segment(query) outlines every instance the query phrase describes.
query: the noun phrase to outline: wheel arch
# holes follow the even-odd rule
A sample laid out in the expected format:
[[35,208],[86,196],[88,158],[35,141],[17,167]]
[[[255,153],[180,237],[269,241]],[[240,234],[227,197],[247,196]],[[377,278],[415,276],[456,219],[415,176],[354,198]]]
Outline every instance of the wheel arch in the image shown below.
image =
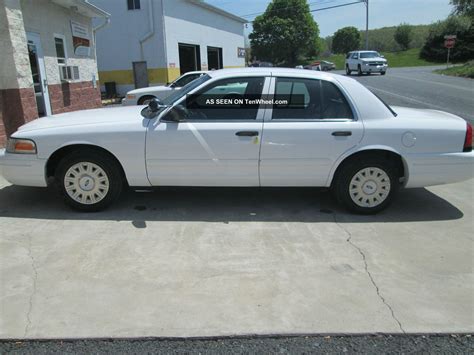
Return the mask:
[[128,184],[127,178],[124,169],[122,165],[115,155],[108,150],[100,146],[88,143],[76,143],[72,144],[69,144],[61,147],[52,153],[48,159],[45,167],[46,179],[49,183],[55,176],[56,169],[59,163],[64,157],[73,152],[83,149],[93,150],[104,154],[111,158],[117,165],[120,168],[123,180]]
[[400,153],[394,149],[390,147],[386,146],[368,146],[347,154],[343,156],[336,162],[331,170],[329,177],[328,176],[327,186],[331,186],[335,180],[335,178],[343,165],[350,161],[354,159],[358,159],[370,156],[371,157],[381,157],[385,159],[394,161],[396,163],[399,170],[399,176],[401,180],[403,186],[405,186],[408,180],[409,174],[408,165],[406,161]]
[[158,97],[152,94],[144,94],[137,99],[137,104],[140,105],[141,105],[141,101],[149,98],[150,99],[155,99]]

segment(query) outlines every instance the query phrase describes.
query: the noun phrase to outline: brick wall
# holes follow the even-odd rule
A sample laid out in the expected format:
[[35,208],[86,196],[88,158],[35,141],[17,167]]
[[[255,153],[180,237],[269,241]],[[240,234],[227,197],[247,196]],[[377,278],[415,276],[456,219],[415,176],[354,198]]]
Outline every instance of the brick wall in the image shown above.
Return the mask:
[[48,85],[52,111],[53,114],[55,114],[86,109],[97,108],[102,106],[101,101],[100,89],[93,87],[92,82],[80,82],[76,83],[65,83],[52,85]]
[[0,147],[5,145],[6,138],[16,131],[18,127],[38,117],[38,115],[34,91],[32,88],[25,88],[21,89],[8,89],[0,90]]

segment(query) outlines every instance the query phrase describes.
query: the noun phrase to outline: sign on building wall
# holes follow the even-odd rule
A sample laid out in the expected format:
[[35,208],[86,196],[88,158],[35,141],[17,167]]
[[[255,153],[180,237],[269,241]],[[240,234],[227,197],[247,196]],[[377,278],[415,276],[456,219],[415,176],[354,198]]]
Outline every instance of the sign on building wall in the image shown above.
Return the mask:
[[245,48],[239,47],[238,48],[238,57],[241,58],[245,58],[245,54],[246,54]]
[[90,40],[88,28],[87,26],[71,20],[71,26],[73,42],[74,51],[75,55],[80,56],[90,56]]

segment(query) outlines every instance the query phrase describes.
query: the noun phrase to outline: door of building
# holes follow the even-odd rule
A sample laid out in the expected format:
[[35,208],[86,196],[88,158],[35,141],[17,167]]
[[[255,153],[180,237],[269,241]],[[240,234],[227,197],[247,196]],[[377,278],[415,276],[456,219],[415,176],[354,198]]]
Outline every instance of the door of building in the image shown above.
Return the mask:
[[135,88],[139,88],[148,87],[149,85],[147,67],[147,62],[145,61],[142,61],[138,62],[133,62],[133,69]]
[[187,44],[179,43],[179,50],[180,72],[182,74],[191,71],[201,70],[200,50],[200,46],[196,45]]
[[208,62],[208,66],[209,70],[215,70],[222,69],[223,67],[222,52],[222,48],[214,47],[207,47]]
[[39,116],[51,115],[51,107],[48,89],[48,85],[46,77],[46,73],[44,61],[44,57],[39,34],[27,32],[28,50],[29,58],[32,75],[37,106]]

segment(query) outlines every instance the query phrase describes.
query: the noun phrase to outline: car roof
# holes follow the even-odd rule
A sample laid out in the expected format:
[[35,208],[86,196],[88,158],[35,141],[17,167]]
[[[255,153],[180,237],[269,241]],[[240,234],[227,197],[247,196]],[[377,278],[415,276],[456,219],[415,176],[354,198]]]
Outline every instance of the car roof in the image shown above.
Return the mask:
[[317,78],[336,78],[341,75],[324,72],[309,70],[305,70],[293,68],[269,67],[246,67],[244,68],[237,68],[216,70],[207,72],[212,78],[222,78],[231,77],[237,75],[253,75],[258,74],[267,76],[292,75],[301,76],[301,74],[305,74],[305,76],[309,76]]

